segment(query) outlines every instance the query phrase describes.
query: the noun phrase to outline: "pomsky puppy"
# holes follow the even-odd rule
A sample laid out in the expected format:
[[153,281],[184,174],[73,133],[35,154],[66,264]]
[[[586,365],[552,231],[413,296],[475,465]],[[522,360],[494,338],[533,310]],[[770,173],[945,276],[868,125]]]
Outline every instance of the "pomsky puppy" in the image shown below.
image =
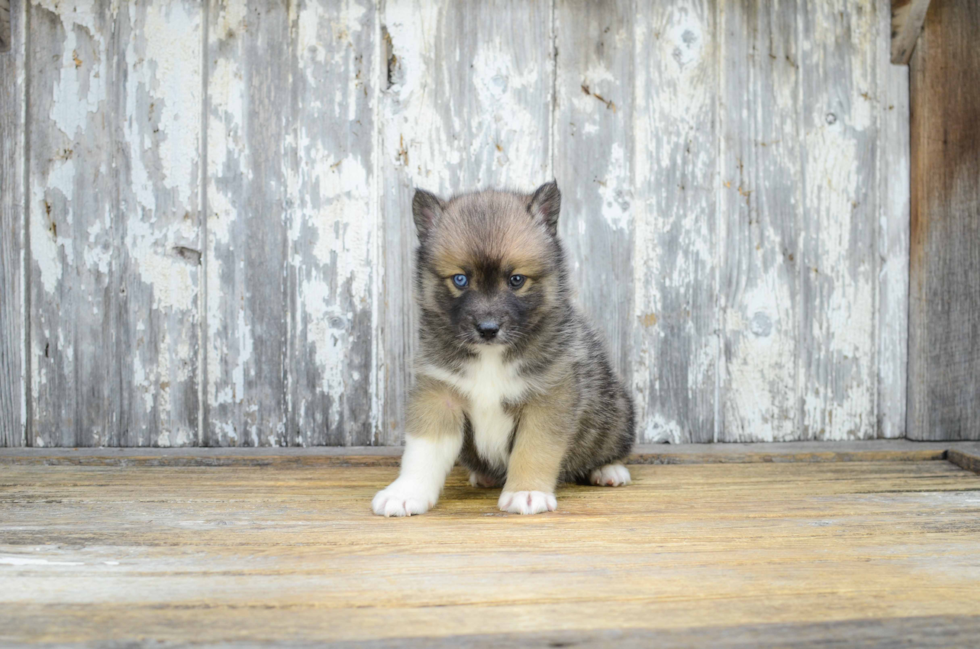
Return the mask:
[[470,484],[482,487],[504,486],[497,505],[505,512],[532,514],[556,510],[555,487],[565,481],[612,486],[628,485],[631,476],[622,463],[635,441],[633,400],[613,371],[601,339],[572,304],[563,248],[557,234],[561,195],[556,183],[551,181],[530,195],[501,191],[487,191],[458,195],[446,201],[419,189],[413,199],[413,214],[420,242],[417,252],[416,296],[421,308],[417,381],[410,398],[405,444],[399,478],[373,498],[373,513],[388,516],[421,515],[436,504],[448,474],[458,457],[470,472]]

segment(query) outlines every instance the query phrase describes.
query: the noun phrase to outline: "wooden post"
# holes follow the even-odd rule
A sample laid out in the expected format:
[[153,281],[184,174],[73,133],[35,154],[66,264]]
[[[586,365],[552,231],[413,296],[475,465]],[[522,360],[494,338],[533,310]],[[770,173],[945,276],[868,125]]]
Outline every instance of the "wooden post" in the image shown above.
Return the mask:
[[910,64],[911,126],[911,210],[908,405],[907,435],[914,439],[980,439],[980,51],[974,39],[980,27],[980,5],[974,0],[938,0],[932,3]]

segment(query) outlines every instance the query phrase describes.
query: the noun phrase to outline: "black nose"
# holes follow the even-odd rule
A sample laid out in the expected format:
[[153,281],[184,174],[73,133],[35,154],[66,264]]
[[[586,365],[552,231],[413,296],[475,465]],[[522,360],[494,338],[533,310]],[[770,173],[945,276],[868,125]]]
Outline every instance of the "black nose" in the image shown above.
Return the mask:
[[493,321],[485,321],[477,324],[476,326],[477,330],[482,338],[488,340],[493,339],[497,334],[500,328],[497,322]]

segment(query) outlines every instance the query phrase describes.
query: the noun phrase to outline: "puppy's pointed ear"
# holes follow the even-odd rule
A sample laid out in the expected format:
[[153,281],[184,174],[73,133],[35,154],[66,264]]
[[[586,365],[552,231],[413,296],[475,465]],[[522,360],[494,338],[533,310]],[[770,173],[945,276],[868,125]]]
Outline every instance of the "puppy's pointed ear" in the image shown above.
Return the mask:
[[542,220],[549,232],[553,236],[557,234],[557,226],[560,209],[561,195],[556,182],[554,180],[539,187],[533,194],[528,208],[533,218]]
[[443,205],[439,198],[433,194],[421,189],[417,189],[413,199],[412,206],[414,221],[416,225],[418,237],[421,241],[425,239],[430,229],[441,215],[443,207]]

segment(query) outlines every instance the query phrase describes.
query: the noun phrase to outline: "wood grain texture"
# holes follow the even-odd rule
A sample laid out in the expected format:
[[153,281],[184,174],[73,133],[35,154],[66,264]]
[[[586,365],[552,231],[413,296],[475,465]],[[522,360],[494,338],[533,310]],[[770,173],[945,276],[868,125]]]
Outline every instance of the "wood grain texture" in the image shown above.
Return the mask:
[[202,255],[200,179],[202,92],[202,5],[195,0],[144,1],[122,4],[111,39],[116,39],[118,75],[107,88],[119,103],[112,117],[119,129],[112,159],[117,193],[111,219],[93,228],[115,231],[118,243],[107,252],[114,277],[109,289],[119,297],[110,320],[118,335],[114,361],[118,364],[119,446],[181,446],[199,443],[200,349],[199,300]]
[[804,189],[803,193],[804,223],[799,263],[801,319],[800,363],[801,434],[804,439],[864,439],[877,436],[875,409],[877,373],[875,311],[877,281],[877,157],[876,74],[878,22],[874,5],[854,0],[805,3],[800,22],[803,56],[801,60]]
[[[30,156],[27,183],[30,239],[30,340],[32,420],[32,444],[39,446],[113,444],[118,428],[118,407],[111,402],[119,383],[107,351],[115,348],[114,304],[117,298],[110,289],[111,253],[115,244],[112,230],[103,228],[90,234],[87,227],[111,214],[112,180],[111,118],[106,87],[112,67],[107,35],[112,33],[112,16],[76,12],[56,13],[50,8],[33,4],[29,8],[30,21],[29,44],[31,61],[46,61],[28,76],[29,103],[27,111]],[[86,265],[81,251],[103,251],[103,264]]]
[[509,0],[468,4],[446,1],[391,0],[383,5],[382,20],[388,87],[382,94],[382,174],[385,182],[382,203],[385,236],[384,331],[385,416],[378,443],[400,443],[404,432],[404,410],[413,372],[417,317],[413,296],[415,232],[411,216],[411,202],[416,186],[448,198],[452,193],[486,187],[508,187],[528,192],[553,176],[550,163],[553,78],[553,41],[550,2]]
[[757,624],[667,630],[627,629],[579,631],[554,631],[392,639],[342,642],[330,645],[339,649],[468,649],[472,647],[492,647],[496,649],[538,649],[573,646],[577,649],[601,649],[612,646],[622,649],[688,649],[692,647],[733,648],[738,647],[773,648],[815,648],[840,645],[860,649],[898,649],[910,645],[925,648],[973,648],[980,639],[980,616],[932,616],[870,619],[812,623]]
[[721,172],[719,235],[720,271],[719,306],[722,331],[720,404],[724,421],[718,441],[779,441],[799,438],[798,366],[789,360],[801,354],[800,330],[799,244],[803,221],[803,174],[801,138],[800,61],[805,56],[798,33],[799,8],[796,2],[774,4],[760,1],[727,4],[721,13],[721,124],[719,161]]
[[286,365],[289,443],[306,445],[365,445],[375,440],[378,406],[375,344],[379,344],[377,326],[380,308],[377,284],[380,248],[375,165],[377,83],[380,70],[375,50],[377,18],[373,3],[366,0],[338,3],[327,0],[307,0],[290,5],[290,66],[291,91],[286,155],[288,196],[289,257],[286,271],[289,313]]
[[634,142],[632,136],[634,3],[625,0],[618,2],[560,0],[554,3],[554,22],[556,58],[553,147],[554,174],[562,191],[562,210],[558,231],[566,244],[572,284],[577,291],[577,302],[605,337],[614,367],[628,383],[633,365],[631,333],[636,324],[633,312],[633,185],[632,166]]
[[726,341],[721,358],[723,426],[720,440],[833,439],[896,437],[904,433],[905,401],[904,372],[907,329],[907,133],[902,70],[891,67],[876,35],[886,30],[887,4],[873,8],[861,3],[750,3],[726,7],[723,47],[722,178],[722,314]]
[[12,8],[9,2],[0,2],[0,33],[0,56],[0,447],[24,446],[26,439],[26,382],[25,327],[26,319],[24,262],[26,253],[24,205],[25,107],[25,70],[24,5],[20,0],[14,0]]
[[891,36],[890,61],[895,64],[908,65],[920,34],[922,30],[929,6],[931,0],[891,0]]
[[640,439],[649,442],[711,442],[716,436],[718,323],[717,318],[717,129],[718,94],[716,3],[710,0],[680,0],[638,4],[635,20],[633,137],[636,142],[634,164],[634,310],[633,385]]
[[980,439],[980,232],[980,53],[970,38],[980,27],[980,6],[967,0],[933,2],[910,65],[911,106],[912,214],[911,222],[908,399],[908,436],[915,439]]
[[208,444],[223,446],[365,444],[373,441],[378,410],[376,360],[378,227],[375,176],[376,27],[374,6],[367,2],[335,3],[313,0],[282,6],[266,3],[212,3],[209,40],[208,175],[208,319],[207,374]]
[[200,99],[200,7],[194,2],[126,3],[109,11],[78,5],[71,9],[41,2],[30,7],[30,57],[40,63],[29,77],[29,194],[31,258],[31,364],[34,444],[41,445],[162,445],[194,443],[198,429],[197,311],[199,243],[197,194]]
[[[890,49],[888,40],[878,37],[878,157],[879,180],[878,189],[879,215],[877,240],[879,262],[877,294],[877,355],[878,361],[877,396],[878,438],[904,438],[907,409],[907,389],[909,289],[909,236],[910,206],[909,81],[908,68],[890,65]],[[878,0],[879,33],[886,34],[890,23],[889,0]]]
[[209,10],[207,140],[207,297],[206,388],[207,446],[285,446],[289,440],[287,429],[287,341],[289,333],[287,270],[290,250],[286,209],[289,195],[286,143],[290,118],[289,19],[285,5],[257,0],[249,2],[211,2]]
[[367,505],[374,491],[395,476],[395,468],[147,468],[6,466],[0,496],[0,569],[5,587],[0,593],[0,642],[16,643],[221,643],[324,642],[551,631],[597,632],[628,629],[682,633],[765,624],[809,626],[939,616],[980,616],[980,576],[975,568],[980,532],[975,495],[980,477],[944,461],[631,467],[635,483],[625,489],[561,488],[558,512],[528,518],[496,512],[496,491],[470,488],[462,471],[453,472],[441,502],[425,516],[396,520],[372,516]]

